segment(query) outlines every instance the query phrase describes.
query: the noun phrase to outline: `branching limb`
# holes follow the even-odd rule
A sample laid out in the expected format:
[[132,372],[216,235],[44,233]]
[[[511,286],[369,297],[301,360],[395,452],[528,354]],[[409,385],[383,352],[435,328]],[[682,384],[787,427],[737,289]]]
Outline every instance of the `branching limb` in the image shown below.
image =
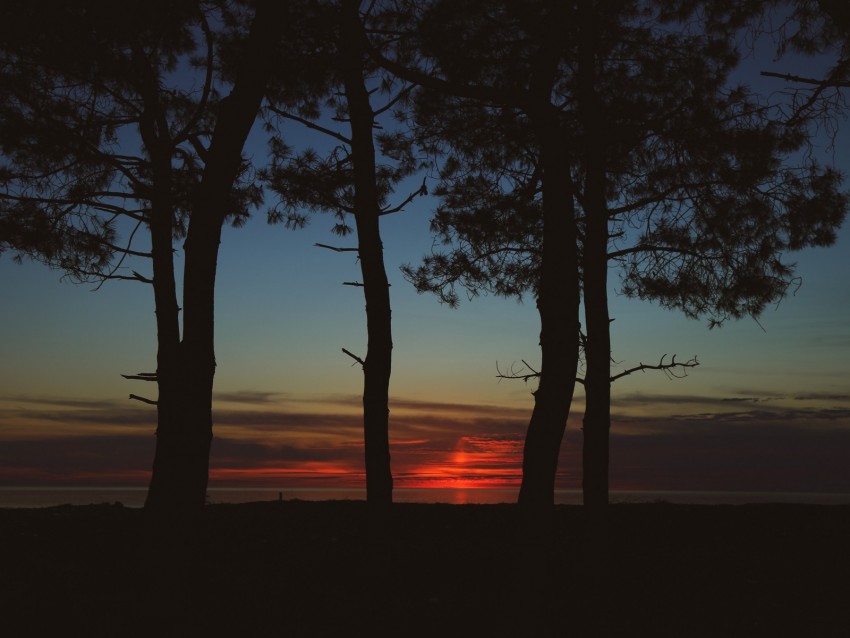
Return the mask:
[[769,72],[761,72],[761,76],[772,77],[777,77],[786,81],[814,85],[812,92],[803,104],[796,107],[794,113],[786,124],[793,124],[800,120],[808,110],[812,108],[825,91],[829,88],[850,88],[850,82],[844,79],[850,67],[850,57],[839,61],[832,69],[826,78],[820,80],[787,74],[780,74]]
[[499,367],[498,363],[496,364],[497,370],[497,378],[504,379],[521,380],[527,383],[531,378],[540,378],[540,372],[536,370],[524,360],[520,360],[524,367],[517,367],[512,363],[510,370],[506,372],[502,372]]
[[[637,366],[626,370],[610,378],[611,382],[637,372],[644,372],[648,370],[660,370],[669,378],[683,378],[687,376],[687,369],[697,367],[699,363],[696,356],[684,362],[677,360],[674,354],[669,362],[664,362],[668,355],[664,354],[658,364],[654,365],[641,363]],[[531,379],[540,377],[541,373],[528,364],[525,360],[521,360],[523,367],[512,366],[509,370],[504,372],[497,366],[497,378],[503,379],[520,380],[527,382]],[[583,378],[576,378],[577,383],[584,385],[585,382]]]
[[415,198],[418,196],[423,196],[428,194],[426,183],[427,176],[425,177],[420,188],[408,195],[406,199],[397,206],[379,211],[380,216],[396,213],[400,211]]
[[644,372],[648,370],[660,370],[669,378],[683,378],[687,376],[687,369],[700,365],[696,356],[684,362],[676,361],[676,355],[674,354],[669,362],[664,362],[668,354],[664,354],[657,365],[652,365],[640,363],[639,365],[624,371],[611,377],[611,382],[639,371]]

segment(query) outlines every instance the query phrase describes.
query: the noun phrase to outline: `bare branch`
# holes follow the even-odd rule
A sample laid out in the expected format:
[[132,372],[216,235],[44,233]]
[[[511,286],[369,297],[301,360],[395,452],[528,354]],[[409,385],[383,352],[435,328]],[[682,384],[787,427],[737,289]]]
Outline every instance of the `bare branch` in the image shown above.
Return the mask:
[[343,285],[359,287],[363,287],[365,285],[361,282],[351,281],[345,281],[347,282],[343,282]]
[[[520,380],[527,383],[530,379],[540,377],[540,372],[536,370],[531,366],[525,360],[521,360],[523,367],[516,369],[513,363],[510,369],[507,373],[503,373],[499,368],[498,363],[497,364],[497,378],[505,379]],[[526,373],[522,370],[527,370],[530,371]]]
[[129,380],[158,381],[157,373],[138,373],[135,375],[127,375],[121,374],[122,377]]
[[158,405],[158,401],[148,399],[134,394],[130,394],[128,399],[136,400],[151,405]]
[[378,213],[381,216],[395,213],[400,211],[416,197],[419,196],[423,196],[428,194],[426,183],[427,176],[425,177],[420,188],[410,194],[402,203],[395,207],[382,210]]
[[[133,275],[132,279],[139,281],[143,283],[153,284],[154,283],[152,279],[147,278],[135,271],[131,271]],[[122,278],[120,277],[113,277],[116,278]]]
[[337,132],[319,125],[311,121],[270,105],[267,107],[274,113],[284,118],[295,121],[310,129],[318,131],[335,138],[345,144],[351,145],[351,140],[343,135]]
[[342,352],[352,358],[364,368],[365,368],[365,361],[361,358],[344,348],[342,348]]
[[[95,287],[95,291],[99,290],[103,285],[107,279],[113,278],[123,263],[130,252],[129,249],[132,244],[135,235],[142,224],[142,222],[137,222],[127,241],[127,249],[122,255],[115,267],[107,274],[103,278],[100,283]],[[153,280],[145,278],[135,271],[131,271],[136,279],[152,284]]]
[[[668,378],[683,378],[687,376],[687,369],[700,365],[696,356],[684,362],[677,361],[675,353],[670,361],[665,363],[665,359],[668,355],[664,354],[657,365],[653,365],[640,363],[639,365],[624,371],[610,378],[611,382],[639,371],[644,372],[648,370],[662,370]],[[523,367],[517,368],[513,364],[508,372],[502,372],[497,363],[497,378],[515,380],[521,380],[526,383],[531,379],[540,377],[540,372],[536,370],[524,360],[522,360]],[[577,378],[577,382],[583,385],[585,379]]]
[[665,363],[666,354],[664,354],[657,365],[652,365],[640,363],[639,365],[624,371],[611,377],[611,382],[639,371],[644,372],[648,370],[658,370],[663,371],[668,378],[683,378],[687,376],[687,369],[700,365],[696,356],[684,362],[677,362],[675,353],[670,362]]
[[407,95],[408,95],[415,85],[409,84],[398,92],[398,94],[389,100],[388,103],[373,112],[373,116],[376,117],[389,110]]
[[357,252],[359,249],[356,247],[337,247],[324,244],[320,243],[315,243],[314,246],[332,250],[336,252]]
[[834,87],[850,87],[850,82],[834,80],[809,78],[790,74],[784,74],[765,71],[760,72],[760,76],[782,79],[788,82],[792,82],[817,85],[819,86]]
[[96,237],[97,242],[102,245],[116,252],[127,255],[146,258],[151,258],[154,254],[151,252],[144,252],[132,250],[128,247],[122,247]]

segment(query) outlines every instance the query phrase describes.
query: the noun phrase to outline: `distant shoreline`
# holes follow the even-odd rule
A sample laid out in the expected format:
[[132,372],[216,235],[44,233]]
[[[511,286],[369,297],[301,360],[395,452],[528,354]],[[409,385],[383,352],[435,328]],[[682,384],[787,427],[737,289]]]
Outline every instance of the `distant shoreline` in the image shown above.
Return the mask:
[[[850,494],[836,493],[729,491],[653,491],[611,490],[611,503],[654,503],[728,505],[777,503],[835,505],[850,504]],[[58,486],[8,487],[0,486],[0,508],[33,508],[63,505],[86,505],[118,502],[127,507],[142,507],[147,489],[143,486],[129,487],[79,487]],[[365,490],[360,488],[250,487],[210,487],[208,491],[208,503],[241,503],[282,500],[326,501],[331,500],[365,500]],[[452,489],[448,488],[397,488],[394,492],[394,501],[400,503],[491,504],[516,502],[517,489],[493,488]],[[555,504],[570,505],[582,504],[581,490],[555,490]]]

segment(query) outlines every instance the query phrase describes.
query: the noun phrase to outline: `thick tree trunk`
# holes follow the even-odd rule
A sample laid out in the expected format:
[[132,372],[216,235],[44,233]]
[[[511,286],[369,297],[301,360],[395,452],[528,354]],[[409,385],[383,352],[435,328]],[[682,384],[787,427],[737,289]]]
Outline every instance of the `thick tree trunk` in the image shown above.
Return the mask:
[[359,20],[359,1],[348,1],[343,5],[344,45],[343,78],[350,119],[352,156],[354,172],[354,213],[358,238],[358,246],[366,308],[368,342],[364,368],[363,415],[367,501],[371,509],[389,507],[392,501],[393,478],[391,473],[389,441],[389,388],[392,359],[391,309],[388,282],[383,259],[383,251],[379,225],[380,209],[373,133],[374,115],[363,78],[363,63],[367,56],[362,44]]
[[242,149],[259,110],[274,61],[273,54],[278,28],[275,4],[268,0],[259,0],[248,40],[244,46],[232,91],[221,103],[205,164],[202,180],[194,202],[185,245],[185,261],[183,287],[183,336],[174,358],[169,350],[168,365],[157,371],[161,378],[156,452],[146,508],[158,512],[186,514],[199,510],[205,504],[212,433],[212,395],[215,370],[214,337],[214,294],[218,252],[222,225],[230,209],[231,193],[242,167]]
[[552,506],[559,453],[574,392],[579,351],[579,298],[577,240],[572,192],[569,187],[569,165],[564,148],[559,142],[558,128],[540,127],[543,169],[543,236],[541,273],[537,304],[541,322],[540,343],[542,359],[538,389],[535,393],[535,404],[526,435],[523,459],[523,475],[519,498],[520,505],[536,508]]
[[583,494],[585,507],[604,508],[608,503],[609,446],[610,420],[610,363],[611,349],[607,281],[608,259],[608,216],[605,189],[606,173],[605,168],[604,125],[601,106],[596,96],[595,43],[596,34],[593,3],[586,0],[579,4],[579,16],[582,26],[579,45],[578,90],[578,111],[584,130],[583,152],[585,169],[584,193],[585,237],[583,252],[583,283],[586,333],[585,350],[586,373],[585,382],[586,403],[583,432]]
[[191,501],[192,477],[197,475],[188,459],[192,456],[183,431],[186,392],[182,384],[185,376],[182,372],[179,309],[177,301],[173,255],[173,228],[172,161],[173,145],[167,132],[160,129],[158,85],[153,71],[149,70],[144,91],[146,108],[140,123],[140,134],[151,161],[153,192],[151,200],[150,225],[152,251],[153,285],[157,330],[157,445],[145,507],[150,510],[170,508],[176,510],[184,509]]
[[529,511],[543,512],[554,506],[554,490],[560,449],[574,393],[579,353],[579,316],[580,297],[577,234],[569,155],[560,119],[560,110],[551,103],[551,95],[557,77],[563,43],[559,28],[567,5],[554,5],[554,13],[543,27],[546,31],[540,36],[543,43],[534,64],[525,110],[533,124],[539,145],[542,174],[543,233],[541,266],[537,303],[541,323],[540,342],[542,363],[535,403],[526,436],[523,457],[523,475],[518,503]]

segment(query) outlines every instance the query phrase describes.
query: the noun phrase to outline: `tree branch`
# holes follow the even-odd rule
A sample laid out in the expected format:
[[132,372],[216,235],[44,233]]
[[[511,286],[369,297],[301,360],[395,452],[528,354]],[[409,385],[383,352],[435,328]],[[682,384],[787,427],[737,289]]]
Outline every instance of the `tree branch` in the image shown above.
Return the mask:
[[135,375],[127,375],[121,374],[122,377],[129,380],[158,381],[157,373],[138,373]]
[[652,365],[640,363],[639,365],[624,371],[610,378],[611,382],[639,371],[644,372],[648,370],[658,370],[663,371],[668,378],[683,378],[687,376],[687,368],[697,367],[699,363],[696,356],[685,362],[677,362],[675,353],[669,363],[663,362],[668,354],[664,354],[657,365]]
[[281,117],[295,121],[310,129],[318,131],[335,138],[345,144],[351,145],[351,140],[340,133],[321,126],[309,120],[305,119],[273,106],[269,104],[268,109]]
[[373,112],[373,117],[377,117],[390,109],[408,94],[415,87],[414,83],[409,85],[400,90],[397,95],[390,99],[388,103]]
[[816,85],[826,87],[835,87],[846,88],[850,87],[850,82],[846,81],[823,79],[808,78],[790,74],[784,74],[766,71],[761,71],[760,76],[782,79],[788,82],[793,82]]
[[[521,360],[524,367],[517,370],[515,370],[513,363],[509,372],[504,373],[499,369],[498,362],[496,365],[497,369],[497,373],[496,377],[502,379],[521,380],[526,383],[527,383],[529,379],[540,377],[540,372],[536,370],[531,366],[525,360]],[[521,372],[525,369],[531,372],[525,373]]]
[[687,255],[699,258],[706,256],[702,253],[687,249],[674,246],[639,244],[631,247],[615,251],[609,252],[607,256],[609,260],[619,258],[638,253],[669,253]]
[[416,197],[427,195],[428,191],[426,185],[426,181],[427,177],[424,177],[421,187],[409,195],[402,203],[395,207],[379,211],[379,216],[381,216],[395,213],[400,211]]
[[365,361],[361,358],[344,348],[342,348],[342,352],[352,358],[358,363],[365,369]]
[[151,405],[158,405],[158,401],[148,399],[134,394],[130,394],[128,399],[136,400]]
[[320,243],[315,243],[314,246],[323,248],[331,250],[337,252],[357,252],[360,248],[352,247],[337,247],[324,244]]

